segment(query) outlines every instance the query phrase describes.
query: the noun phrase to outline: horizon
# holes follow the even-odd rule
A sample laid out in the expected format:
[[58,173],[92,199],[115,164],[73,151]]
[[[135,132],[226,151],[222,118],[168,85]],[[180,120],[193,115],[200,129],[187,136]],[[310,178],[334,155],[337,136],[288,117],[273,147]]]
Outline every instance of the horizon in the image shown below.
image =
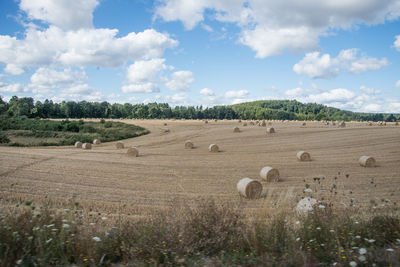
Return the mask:
[[35,101],[48,99],[58,103],[65,101],[78,101],[140,104],[145,103],[167,103],[171,106],[201,106],[208,107],[264,100],[296,100],[304,104],[315,103],[353,112],[400,114],[400,21],[400,0],[381,1],[375,0],[363,3],[354,0],[344,3],[311,1],[300,3],[290,0],[278,3],[271,1],[205,1],[185,0],[135,1],[88,0],[74,3],[65,0],[55,1],[23,0],[19,1],[7,0],[0,3],[0,96],[8,102],[13,95],[20,97],[32,97]]

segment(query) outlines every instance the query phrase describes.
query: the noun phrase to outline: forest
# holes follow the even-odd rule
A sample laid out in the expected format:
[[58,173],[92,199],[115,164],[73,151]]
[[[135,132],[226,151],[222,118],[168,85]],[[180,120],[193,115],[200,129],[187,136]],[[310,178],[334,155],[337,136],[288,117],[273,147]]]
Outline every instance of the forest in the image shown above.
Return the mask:
[[258,120],[262,119],[273,120],[333,120],[356,121],[396,121],[400,119],[400,114],[362,113],[343,110],[336,108],[314,103],[309,103],[305,104],[294,100],[264,100],[231,105],[209,107],[197,106],[178,106],[172,107],[167,103],[130,104],[130,103],[121,104],[117,103],[111,104],[107,102],[67,101],[56,103],[51,100],[40,101],[36,101],[31,97],[20,97],[14,96],[7,102],[0,97],[0,115],[10,117],[25,116],[29,118],[118,118],[161,119],[169,119],[173,118],[180,119],[235,119]]

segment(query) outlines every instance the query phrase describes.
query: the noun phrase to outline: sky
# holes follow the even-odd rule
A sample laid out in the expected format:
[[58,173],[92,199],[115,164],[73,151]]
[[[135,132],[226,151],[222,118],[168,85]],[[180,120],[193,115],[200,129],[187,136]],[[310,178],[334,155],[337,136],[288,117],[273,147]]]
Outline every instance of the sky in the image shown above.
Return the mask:
[[82,0],[78,1],[62,0],[0,0],[0,96],[7,101],[13,96],[24,97],[28,96],[40,101],[47,99],[57,102],[66,101],[107,101],[111,103],[141,103],[158,102],[176,105],[210,106],[273,99],[295,99],[304,103],[317,103],[358,112],[375,112],[400,113],[400,0],[246,0]]

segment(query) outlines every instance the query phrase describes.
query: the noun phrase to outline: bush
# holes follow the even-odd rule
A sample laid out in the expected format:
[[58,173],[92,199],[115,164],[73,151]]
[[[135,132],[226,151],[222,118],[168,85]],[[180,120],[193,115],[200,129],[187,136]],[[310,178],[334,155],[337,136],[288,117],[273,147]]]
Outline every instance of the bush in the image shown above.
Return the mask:
[[113,125],[114,124],[110,121],[108,121],[104,123],[104,128],[111,128]]
[[102,119],[101,118],[100,123],[104,124],[106,122],[104,121],[106,120]]
[[2,132],[0,132],[0,143],[9,143],[10,141],[10,140],[7,135],[6,133]]

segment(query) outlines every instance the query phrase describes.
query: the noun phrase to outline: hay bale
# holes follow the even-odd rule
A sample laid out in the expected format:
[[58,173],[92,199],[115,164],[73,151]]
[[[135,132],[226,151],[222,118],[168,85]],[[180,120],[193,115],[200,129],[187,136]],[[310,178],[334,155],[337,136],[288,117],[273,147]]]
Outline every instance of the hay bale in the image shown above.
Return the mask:
[[94,139],[93,142],[93,144],[97,145],[101,144],[101,143],[100,139]]
[[76,141],[74,145],[75,147],[76,148],[82,148],[82,142],[78,141],[77,142]]
[[162,124],[165,126],[167,126],[167,123]]
[[299,151],[297,154],[297,159],[300,161],[311,161],[311,157],[309,153],[304,151]]
[[261,183],[250,178],[242,178],[237,184],[237,189],[240,195],[246,198],[251,199],[256,199],[260,197],[262,190],[262,185]]
[[118,142],[115,144],[117,149],[123,149],[124,147],[124,143],[119,141],[120,142]]
[[270,133],[275,133],[275,131],[273,127],[267,128],[267,131],[265,132],[272,134]]
[[309,212],[314,210],[313,206],[314,207],[317,203],[317,200],[313,198],[309,197],[306,197],[299,201],[296,207],[296,211],[301,214],[304,215],[305,215]]
[[251,120],[250,125],[254,126],[256,124],[252,121]]
[[165,128],[164,127],[163,132],[167,133],[171,131],[167,128]]
[[397,127],[399,124],[399,122],[396,121],[395,124]]
[[366,167],[374,167],[376,163],[375,159],[373,157],[367,156],[362,156],[361,158],[360,156],[359,162],[361,166]]
[[208,124],[208,120],[205,120],[205,124]]
[[344,121],[340,121],[342,122],[339,122],[338,127],[344,128],[346,125]]
[[304,122],[303,121],[302,126],[306,126],[306,122]]
[[267,124],[266,123],[264,119],[261,124],[262,127],[266,127]]
[[129,149],[128,147],[127,154],[128,156],[137,157],[139,156],[139,152],[137,148],[135,147],[130,147]]
[[268,126],[271,126],[272,124],[272,122],[268,122]]
[[240,118],[238,121],[238,123],[241,123],[242,122]]
[[277,182],[279,180],[280,176],[279,172],[277,169],[267,166],[265,167],[263,167],[260,172],[260,177],[268,182],[273,182],[273,181]]
[[240,132],[240,131],[239,127],[234,127],[233,130],[234,133],[239,132]]
[[185,142],[185,149],[192,149],[194,147],[194,143],[192,141],[188,140]]
[[368,126],[373,126],[373,124],[374,123],[370,122],[369,121]]
[[217,122],[219,120],[216,119],[213,121]]
[[215,144],[210,144],[208,149],[209,149],[210,152],[219,152],[219,147]]
[[247,126],[247,122],[245,122],[244,121],[243,126]]
[[82,149],[89,150],[92,148],[92,144],[90,143],[83,143],[82,145]]

